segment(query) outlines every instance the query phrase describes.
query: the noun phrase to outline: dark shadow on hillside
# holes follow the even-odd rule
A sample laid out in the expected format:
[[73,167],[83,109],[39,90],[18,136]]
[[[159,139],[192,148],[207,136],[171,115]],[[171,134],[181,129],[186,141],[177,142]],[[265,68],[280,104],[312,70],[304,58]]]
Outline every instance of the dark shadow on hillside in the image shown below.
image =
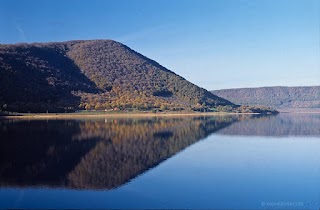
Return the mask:
[[7,104],[6,110],[24,112],[59,112],[70,111],[78,108],[80,101],[80,97],[73,95],[71,91],[78,91],[94,93],[98,92],[98,90],[93,82],[88,79],[74,63],[73,61],[66,56],[62,45],[54,47],[38,45],[38,47],[19,45],[4,52],[2,48],[0,63],[0,81],[1,85],[0,96],[0,104]]

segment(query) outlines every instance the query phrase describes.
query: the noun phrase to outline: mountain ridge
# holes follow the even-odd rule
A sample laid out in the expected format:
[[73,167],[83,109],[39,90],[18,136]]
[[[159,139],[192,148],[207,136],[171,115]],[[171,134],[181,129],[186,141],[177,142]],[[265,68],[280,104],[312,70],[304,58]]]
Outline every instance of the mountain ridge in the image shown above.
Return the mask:
[[176,109],[201,108],[207,106],[229,105],[234,106],[231,102],[216,96],[206,90],[195,85],[151,59],[118,42],[111,40],[74,40],[63,42],[35,43],[22,43],[10,45],[0,45],[0,84],[2,91],[0,91],[0,107],[7,110],[25,112],[57,112],[81,109],[96,110],[119,108],[128,108],[147,109],[151,108],[166,109]]
[[215,90],[211,92],[219,96],[227,99],[234,103],[245,105],[251,105],[266,106],[277,109],[282,110],[286,110],[309,109],[320,109],[320,86],[266,86],[268,87],[246,88],[239,88],[229,89]]
[[202,88],[188,81],[181,76],[166,68],[155,61],[133,50],[124,44],[111,40],[75,40],[63,42],[36,43],[0,44],[0,111],[29,112],[71,112],[79,110],[95,110],[132,109],[161,111],[166,110],[179,111],[183,110],[206,111],[251,112],[267,113],[271,111],[262,107],[241,107]]

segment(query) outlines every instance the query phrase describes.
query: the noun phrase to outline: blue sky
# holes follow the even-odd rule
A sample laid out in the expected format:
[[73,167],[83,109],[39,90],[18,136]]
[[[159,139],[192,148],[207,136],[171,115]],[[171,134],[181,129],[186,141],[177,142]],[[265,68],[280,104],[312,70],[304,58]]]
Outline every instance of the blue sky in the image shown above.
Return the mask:
[[209,90],[226,88],[272,86],[276,85],[293,86],[320,85],[320,0],[92,0],[88,1],[72,0],[0,0],[0,43],[37,42],[60,41],[86,39],[113,39],[121,42],[150,58],[196,84]]

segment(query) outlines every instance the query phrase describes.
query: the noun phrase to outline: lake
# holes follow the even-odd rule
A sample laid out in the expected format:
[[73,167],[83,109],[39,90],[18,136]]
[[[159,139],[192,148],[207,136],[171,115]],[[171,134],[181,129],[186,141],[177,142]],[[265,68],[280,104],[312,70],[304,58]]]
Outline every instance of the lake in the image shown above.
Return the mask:
[[172,117],[136,118],[52,120],[27,120],[5,119],[0,120],[0,208],[37,208],[46,209],[50,208],[139,209],[300,209],[320,209],[320,114],[280,114],[276,116],[244,115],[222,115],[206,117]]

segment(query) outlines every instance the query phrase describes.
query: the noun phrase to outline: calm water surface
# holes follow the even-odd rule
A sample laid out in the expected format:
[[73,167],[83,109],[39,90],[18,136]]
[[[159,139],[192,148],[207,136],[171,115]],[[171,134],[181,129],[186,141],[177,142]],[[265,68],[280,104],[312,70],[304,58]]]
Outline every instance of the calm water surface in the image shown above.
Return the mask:
[[281,114],[276,116],[231,116],[133,119],[89,119],[67,120],[0,120],[0,208],[90,208],[135,209],[139,208],[196,209],[320,209],[320,114]]

